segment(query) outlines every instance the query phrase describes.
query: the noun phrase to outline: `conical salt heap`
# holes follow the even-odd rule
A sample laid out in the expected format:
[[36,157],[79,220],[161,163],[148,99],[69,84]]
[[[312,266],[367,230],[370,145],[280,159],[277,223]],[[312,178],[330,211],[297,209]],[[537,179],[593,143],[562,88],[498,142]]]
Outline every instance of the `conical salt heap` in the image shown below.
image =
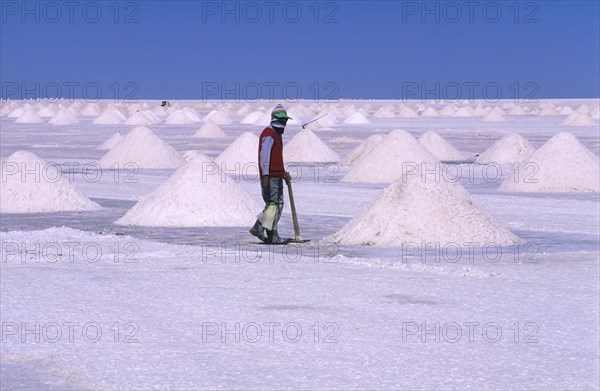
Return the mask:
[[[444,180],[436,180],[430,176],[422,177],[420,171],[412,174],[407,174],[384,190],[377,198],[337,232],[323,240],[342,244],[393,247],[409,243],[419,247],[424,243],[434,243],[443,246],[449,245],[462,247],[492,244],[508,245],[518,243],[519,239],[503,227],[470,197],[462,185]],[[427,168],[434,170],[433,166]]]
[[446,140],[435,132],[433,131],[428,131],[417,140],[430,152],[438,159],[442,161],[461,161],[465,159],[466,155],[454,147]]
[[259,207],[241,188],[233,179],[227,178],[207,156],[200,154],[173,173],[169,179],[153,192],[142,199],[120,219],[114,223],[122,225],[176,227],[240,226],[251,226]]
[[284,161],[289,162],[340,162],[340,156],[334,151],[316,135],[311,131],[307,129],[303,129],[290,140],[286,145],[284,149]]
[[228,172],[234,172],[235,175],[254,176],[258,175],[258,151],[259,137],[250,132],[245,132],[233,141],[215,160],[221,169]]
[[0,188],[0,213],[42,213],[72,211],[87,211],[101,209],[100,205],[90,200],[69,181],[69,176],[61,173],[60,166],[53,164],[49,164],[34,154],[26,151],[17,151],[8,157],[2,165],[2,184]]
[[509,133],[498,140],[481,154],[476,160],[477,163],[486,164],[491,163],[504,164],[519,163],[527,159],[535,150],[528,140],[516,133]]
[[521,192],[600,192],[600,163],[598,157],[588,149],[571,133],[563,132],[554,136],[543,145],[519,166],[519,171],[511,170],[509,175],[501,184],[498,190]]
[[422,163],[426,162],[435,164],[439,164],[439,160],[437,159],[409,133],[403,130],[395,130],[387,135],[383,141],[382,141],[366,155],[356,163],[344,177],[341,181],[350,182],[391,183],[398,179],[407,171],[413,170]]
[[344,157],[345,158],[341,161],[341,165],[346,166],[352,166],[369,153],[377,145],[386,137],[386,133],[375,133],[369,137],[361,143],[353,150]]
[[110,150],[122,140],[124,136],[119,132],[116,132],[108,139],[101,145],[97,149],[104,150]]
[[127,164],[133,164],[138,168],[176,168],[185,163],[184,158],[172,147],[146,127],[138,126],[130,131],[125,137],[102,157],[98,162],[101,168],[122,168]]
[[211,138],[226,137],[226,135],[222,129],[216,124],[209,119],[199,130],[194,133],[193,137],[206,138]]

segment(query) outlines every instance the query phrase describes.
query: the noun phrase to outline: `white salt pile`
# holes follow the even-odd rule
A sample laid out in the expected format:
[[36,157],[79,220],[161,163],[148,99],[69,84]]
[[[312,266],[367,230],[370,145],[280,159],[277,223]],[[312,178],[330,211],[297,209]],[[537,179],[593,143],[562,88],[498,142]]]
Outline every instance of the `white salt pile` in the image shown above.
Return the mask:
[[396,116],[395,110],[393,105],[385,105],[376,111],[373,115],[374,117],[379,118],[395,118]]
[[108,139],[101,145],[97,149],[104,150],[109,150],[111,149],[123,139],[123,135],[119,132],[116,132]]
[[62,173],[59,165],[49,164],[34,154],[26,151],[17,151],[8,157],[2,165],[1,173],[2,177],[2,186],[0,186],[0,213],[43,213],[67,211],[85,211],[101,209],[100,205],[90,200],[69,181],[69,176]]
[[343,124],[369,124],[370,122],[363,114],[359,112],[354,113],[344,120]]
[[430,152],[438,159],[442,161],[462,161],[466,158],[466,154],[463,153],[450,144],[449,142],[435,132],[433,131],[428,131],[417,140]]
[[54,109],[54,104],[53,106],[52,104],[42,108],[37,112],[38,116],[42,117],[43,118],[51,118],[59,111]]
[[385,133],[376,133],[370,136],[349,153],[344,158],[341,162],[341,165],[346,166],[351,166],[355,164],[366,155],[387,136]]
[[483,246],[489,244],[498,244],[505,245],[518,243],[519,239],[499,224],[480,206],[473,200],[462,185],[443,180],[423,180],[420,173],[406,175],[392,184],[348,223],[337,232],[323,240],[344,244],[382,246],[391,247],[410,244],[421,247],[425,243],[435,243],[443,247],[448,245],[464,247],[469,246]]
[[180,125],[193,124],[197,122],[192,119],[192,117],[182,110],[176,110],[171,114],[169,115],[165,121],[166,124],[173,125]]
[[36,110],[34,108],[30,108],[23,112],[15,121],[15,123],[33,124],[34,123],[43,123],[44,121],[38,114]]
[[122,124],[126,119],[124,115],[119,111],[115,109],[106,109],[91,122],[94,124],[100,124],[111,125]]
[[142,112],[136,112],[127,119],[124,124],[127,125],[150,125],[154,123],[155,123],[155,121]]
[[555,106],[550,105],[546,105],[541,108],[542,109],[538,112],[538,116],[558,116],[559,114],[554,107]]
[[496,111],[492,110],[483,118],[483,121],[488,122],[500,122],[505,121],[505,120],[504,116]]
[[235,173],[236,175],[253,176],[258,176],[258,151],[259,137],[250,132],[245,132],[233,141],[215,160],[221,169],[225,171]]
[[410,107],[404,107],[401,111],[400,110],[399,117],[404,118],[416,118],[419,116],[415,110]]
[[598,157],[588,149],[571,133],[564,132],[555,135],[519,166],[519,171],[511,170],[510,174],[500,185],[499,190],[505,191],[528,192],[600,192],[600,163]]
[[261,208],[241,188],[233,179],[228,179],[210,159],[204,155],[199,155],[177,170],[169,179],[153,192],[140,200],[137,204],[115,223],[120,225],[182,227],[233,226],[249,226],[254,222],[256,213]]
[[216,124],[209,119],[199,130],[194,133],[193,137],[205,138],[209,138],[226,137],[225,132]]
[[139,168],[176,168],[185,162],[182,156],[172,147],[146,127],[138,126],[130,131],[127,135],[103,156],[98,162],[101,168],[112,168],[123,167],[127,164],[134,164]]
[[79,121],[76,116],[70,113],[69,111],[65,110],[61,110],[55,114],[49,121],[49,124],[56,125],[69,125],[79,123]]
[[205,122],[209,120],[210,120],[218,125],[228,125],[232,124],[232,120],[224,113],[218,110],[213,110],[205,116],[204,119]]
[[482,153],[479,156],[476,160],[477,163],[485,164],[492,163],[503,164],[520,163],[527,159],[535,150],[532,144],[526,139],[519,134],[515,133],[509,133],[498,140],[491,146]]
[[245,116],[240,122],[240,124],[255,124],[259,119],[263,117],[264,113],[260,111],[253,111]]
[[303,129],[298,133],[285,145],[284,152],[284,162],[339,162],[341,157],[316,135],[311,131],[307,129]]
[[96,103],[89,102],[86,106],[86,107],[81,110],[80,114],[83,116],[93,116],[93,117],[97,116],[101,114],[100,106]]
[[349,182],[386,183],[391,183],[398,179],[407,171],[413,170],[424,162],[440,164],[438,159],[437,159],[409,133],[403,130],[396,130],[390,133],[367,154],[354,165],[347,174],[343,177],[342,181]]
[[563,125],[574,126],[594,126],[598,124],[589,117],[587,113],[574,112],[562,122]]
[[421,114],[422,117],[439,117],[440,115],[440,114],[434,107],[430,106],[426,108],[425,109]]

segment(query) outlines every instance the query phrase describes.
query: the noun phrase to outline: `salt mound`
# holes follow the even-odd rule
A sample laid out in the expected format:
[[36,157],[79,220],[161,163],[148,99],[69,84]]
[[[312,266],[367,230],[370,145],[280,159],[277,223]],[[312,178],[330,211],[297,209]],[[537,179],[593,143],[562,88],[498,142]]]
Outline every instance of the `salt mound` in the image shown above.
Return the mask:
[[185,150],[187,151],[183,151],[182,154],[183,158],[187,161],[189,161],[198,156],[206,156],[199,150]]
[[49,124],[56,125],[69,125],[79,123],[79,121],[74,115],[70,113],[66,110],[62,110],[57,113],[49,120]]
[[445,139],[433,131],[428,131],[417,140],[430,152],[438,159],[442,161],[463,161],[467,156],[453,146]]
[[454,117],[461,117],[465,118],[472,117],[473,115],[474,110],[470,107],[466,106],[465,107],[461,107],[454,113]]
[[321,111],[310,120],[313,120],[317,118],[320,118],[313,123],[313,124],[317,124],[320,128],[330,128],[334,126],[337,122],[337,118],[332,113],[328,113],[323,111]]
[[377,133],[370,136],[360,144],[353,150],[347,155],[344,158],[341,162],[341,165],[346,166],[352,166],[370,152],[377,145],[385,138],[386,134],[384,133]]
[[255,219],[255,214],[260,208],[235,182],[220,173],[218,167],[204,155],[199,155],[173,173],[169,179],[153,192],[142,199],[120,219],[114,223],[121,225],[183,227],[232,226],[250,226]]
[[50,164],[32,153],[24,151],[17,151],[8,157],[1,170],[2,180],[2,186],[0,186],[0,213],[43,213],[67,211],[84,211],[101,209],[100,205],[90,200],[69,181],[69,177],[62,174],[58,165]]
[[572,108],[569,106],[564,106],[557,112],[561,115],[570,115],[574,112]]
[[522,192],[600,192],[600,163],[598,157],[588,149],[571,133],[563,132],[554,136],[535,152],[522,164],[523,168],[516,178],[515,171],[511,171],[509,175],[500,186],[498,190]]
[[23,123],[27,124],[30,123],[43,123],[44,121],[38,114],[35,109],[31,108],[22,113],[15,121],[15,123]]
[[424,117],[439,117],[440,115],[440,113],[433,107],[429,106],[422,112],[421,116]]
[[422,162],[439,163],[437,159],[409,133],[403,130],[395,130],[389,134],[367,154],[355,164],[342,180],[348,182],[389,183],[394,181],[401,177],[405,172],[419,166]]
[[559,114],[556,110],[552,105],[547,105],[543,107],[538,114],[538,116],[558,116]]
[[53,105],[49,105],[45,107],[40,109],[37,113],[38,115],[39,116],[43,118],[50,118],[54,116],[57,112],[53,107]]
[[258,150],[259,138],[254,134],[246,131],[233,141],[215,160],[221,169],[231,172],[234,171],[238,174],[251,175],[253,176],[258,175]]
[[176,168],[185,162],[182,156],[172,147],[146,127],[138,126],[130,131],[125,137],[102,157],[98,163],[101,168],[108,168],[123,167],[129,163],[135,164],[139,168]]
[[100,106],[96,103],[91,103],[91,102],[87,104],[85,108],[81,110],[80,114],[84,116],[97,116],[101,114]]
[[23,114],[26,109],[22,107],[16,107],[15,109],[8,114],[8,118],[17,118],[22,114]]
[[434,243],[443,246],[449,245],[458,246],[483,246],[487,244],[498,244],[505,245],[518,243],[519,239],[499,224],[480,206],[473,200],[461,184],[442,180],[422,180],[420,173],[404,176],[386,189],[369,205],[337,232],[324,240],[348,245],[367,245],[391,247],[406,244],[421,246],[425,243]]
[[528,140],[516,133],[509,133],[498,140],[491,146],[482,153],[479,156],[476,160],[477,163],[485,164],[492,163],[502,164],[519,163],[527,159],[535,150]]
[[103,113],[96,117],[92,122],[94,124],[101,124],[112,125],[121,124],[125,121],[125,117],[120,111],[113,109],[106,109]]
[[123,135],[119,132],[118,132],[114,134],[108,139],[100,146],[99,145],[98,149],[103,150],[109,150],[111,149],[123,139]]
[[374,117],[379,118],[395,118],[396,116],[395,110],[393,106],[391,105],[386,105],[377,110],[373,115]]
[[260,111],[253,111],[245,116],[240,122],[240,124],[255,124],[257,120],[258,120],[263,117],[264,113]]
[[574,112],[574,113],[568,116],[562,123],[563,125],[574,126],[593,126],[597,124],[585,113]]
[[216,124],[209,119],[198,131],[194,133],[193,137],[207,138],[226,137],[226,135],[222,129]]
[[156,121],[154,121],[142,112],[137,112],[131,116],[126,120],[124,124],[127,125],[150,125],[154,123]]
[[344,120],[343,124],[369,124],[370,122],[363,114],[359,112],[355,112],[355,113],[351,115],[345,120]]
[[166,124],[175,125],[179,125],[192,124],[196,122],[184,111],[182,110],[175,110],[165,121]]
[[404,118],[416,118],[419,116],[416,111],[409,107],[405,107],[400,111],[399,116],[399,117]]
[[225,114],[222,112],[218,110],[213,110],[205,116],[204,119],[205,122],[209,120],[210,120],[218,125],[228,125],[232,124],[232,120]]
[[527,113],[523,107],[519,106],[515,106],[515,107],[509,109],[508,111],[508,115],[516,116],[520,116],[527,115]]
[[494,110],[492,110],[484,117],[483,121],[490,122],[500,122],[505,121],[505,119],[503,115]]
[[290,140],[286,145],[284,149],[284,161],[297,162],[340,162],[340,156],[334,151],[316,135],[311,131],[307,129],[303,129]]

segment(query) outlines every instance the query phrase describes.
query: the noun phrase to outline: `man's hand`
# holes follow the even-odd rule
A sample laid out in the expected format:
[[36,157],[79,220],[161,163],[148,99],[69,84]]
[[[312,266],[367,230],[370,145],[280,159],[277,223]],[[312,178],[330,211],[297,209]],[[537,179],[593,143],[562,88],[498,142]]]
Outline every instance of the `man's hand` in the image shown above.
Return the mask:
[[291,177],[290,173],[286,171],[284,174],[284,179],[287,181],[291,181],[292,178]]
[[265,175],[261,177],[261,186],[262,188],[266,188],[268,186],[269,182],[269,176],[267,175]]

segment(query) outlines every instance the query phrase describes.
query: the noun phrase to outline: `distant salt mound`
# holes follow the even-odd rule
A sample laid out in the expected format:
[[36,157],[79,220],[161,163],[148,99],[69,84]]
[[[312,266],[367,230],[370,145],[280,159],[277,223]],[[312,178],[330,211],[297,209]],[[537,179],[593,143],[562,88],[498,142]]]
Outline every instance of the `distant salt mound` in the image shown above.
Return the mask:
[[260,111],[253,111],[245,116],[240,122],[240,124],[255,124],[257,120],[259,120],[262,116],[263,118],[264,113]]
[[396,130],[390,133],[367,154],[355,164],[342,180],[346,182],[390,183],[400,178],[407,170],[411,170],[419,166],[423,163],[439,164],[439,160],[437,159],[409,133],[403,130]]
[[508,115],[516,116],[520,116],[527,115],[527,113],[523,107],[519,106],[514,106],[508,110]]
[[311,120],[313,120],[317,119],[314,123],[318,125],[321,128],[330,128],[337,124],[337,118],[331,113],[329,113],[322,111],[321,112],[314,116]]
[[550,105],[546,105],[539,111],[538,116],[558,116],[559,114],[554,107],[555,106]]
[[127,163],[134,164],[139,168],[176,168],[185,162],[182,156],[172,147],[146,127],[138,126],[130,131],[127,135],[101,158],[98,163],[101,168],[107,168],[124,167]]
[[193,137],[204,138],[214,138],[225,137],[227,136],[223,130],[216,124],[209,119],[199,130],[194,133]]
[[203,156],[209,159],[210,159],[199,150],[185,150],[187,151],[183,151],[182,154],[183,158],[187,161],[191,161],[193,159],[198,156]]
[[505,121],[505,119],[503,115],[494,110],[491,110],[483,119],[483,121],[488,122],[501,122]]
[[224,113],[218,110],[213,110],[205,116],[204,119],[205,122],[210,120],[218,125],[228,125],[232,124],[232,120]]
[[454,113],[454,117],[461,117],[465,118],[472,117],[473,115],[473,110],[471,107],[465,106],[466,107],[461,107]]
[[421,114],[422,117],[439,117],[440,115],[440,114],[434,107],[428,106],[430,107],[425,108]]
[[395,110],[393,106],[391,105],[386,105],[377,110],[373,115],[374,117],[379,118],[395,118],[396,116]]
[[95,117],[101,114],[100,106],[96,103],[89,103],[81,110],[80,114],[83,116],[91,116]]
[[[492,244],[506,245],[519,243],[519,239],[499,224],[476,202],[471,197],[461,184],[447,181],[423,180],[420,173],[406,175],[389,186],[377,198],[337,232],[323,240],[342,244],[392,247],[410,244],[421,247],[425,243],[434,243],[443,246],[449,245],[465,247]],[[435,170],[434,166],[427,169]]]
[[344,120],[343,124],[369,124],[370,122],[363,114],[359,112],[354,113]]
[[119,132],[116,132],[108,139],[101,145],[97,149],[104,150],[110,150],[122,140],[124,136]]
[[39,117],[46,118],[52,118],[57,112],[58,111],[54,109],[54,105],[48,105],[48,106],[41,108],[37,113]]
[[20,107],[16,107],[15,109],[11,111],[8,115],[8,118],[17,118],[25,112],[26,108]]
[[401,118],[415,118],[419,117],[419,116],[415,110],[409,107],[405,107],[400,111],[398,116]]
[[72,114],[66,110],[62,110],[58,112],[49,120],[49,124],[56,125],[69,125],[79,123],[79,120]]
[[44,121],[38,114],[36,110],[32,108],[30,108],[22,113],[15,121],[15,123],[28,124],[43,123]]
[[182,110],[176,110],[166,118],[165,123],[171,125],[182,125],[193,124],[197,122],[192,119],[192,117]]
[[154,120],[150,118],[142,112],[136,112],[127,119],[124,124],[127,125],[150,125],[154,123],[156,122]]
[[435,132],[433,131],[428,131],[417,140],[434,156],[441,161],[461,161],[465,159],[466,155],[454,147],[446,140]]
[[113,125],[122,124],[125,120],[125,116],[119,111],[115,109],[106,109],[91,122],[94,124]]
[[375,133],[366,139],[347,155],[341,160],[341,165],[346,166],[352,166],[362,159],[366,155],[377,145],[385,138],[386,134],[384,133]]
[[142,199],[120,219],[114,223],[121,225],[178,227],[238,226],[250,226],[255,219],[255,215],[259,209],[258,205],[249,197],[233,179],[229,179],[220,172],[218,166],[204,155],[199,155],[177,170],[169,179],[153,192]]
[[500,186],[498,190],[521,192],[600,192],[600,163],[598,157],[588,149],[571,133],[563,132],[554,136],[535,152],[522,164],[523,168],[517,178],[513,170]]
[[68,180],[68,176],[62,174],[58,165],[51,165],[32,153],[24,151],[17,151],[8,157],[1,170],[2,180],[2,186],[0,186],[0,213],[44,213],[68,211],[87,211],[101,209],[100,205],[90,200]]
[[563,125],[574,126],[593,126],[598,125],[588,115],[584,113],[574,112],[562,122]]
[[527,159],[535,150],[528,140],[516,133],[510,133],[495,142],[495,143],[482,153],[479,156],[476,160],[477,163],[485,164],[492,163],[503,164],[520,163]]
[[316,135],[311,131],[307,129],[303,129],[290,140],[286,145],[284,149],[284,161],[295,162],[339,162],[341,157]]
[[559,115],[570,115],[575,111],[569,106],[564,106],[558,110]]
[[221,169],[228,172],[234,172],[238,175],[251,176],[258,176],[258,150],[259,138],[254,134],[246,131],[233,141],[215,160]]

